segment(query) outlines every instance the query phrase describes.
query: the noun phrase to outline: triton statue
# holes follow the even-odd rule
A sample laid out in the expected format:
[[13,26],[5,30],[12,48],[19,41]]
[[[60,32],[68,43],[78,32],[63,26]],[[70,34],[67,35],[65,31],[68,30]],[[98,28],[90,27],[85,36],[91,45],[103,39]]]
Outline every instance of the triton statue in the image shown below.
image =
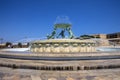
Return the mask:
[[71,25],[68,21],[68,18],[66,17],[59,17],[58,16],[57,21],[54,25],[54,26],[53,30],[50,35],[47,35],[47,41],[46,39],[44,40],[39,40],[33,41],[31,44],[31,48],[29,49],[33,52],[40,52],[40,54],[46,52],[50,53],[52,56],[55,52],[56,55],[57,53],[60,54],[69,53],[74,52],[72,53],[87,52],[94,52],[96,50],[95,47],[95,42],[91,40],[83,40],[75,39],[74,35],[71,29]]
[[52,31],[51,35],[47,35],[47,39],[54,39],[56,34],[56,28],[54,28],[53,33]]
[[[56,22],[55,26],[54,24],[54,29],[52,33],[49,35],[47,35],[47,39],[52,39],[62,37],[60,38],[65,38],[65,31],[67,31],[69,35],[70,40],[71,39],[74,38],[73,32],[72,32],[71,28],[71,24],[69,22],[65,22],[69,20],[66,20],[69,18],[65,16],[66,17],[58,17],[57,20],[58,21],[60,22]],[[57,29],[61,29],[61,31],[58,35],[56,34],[57,30]]]

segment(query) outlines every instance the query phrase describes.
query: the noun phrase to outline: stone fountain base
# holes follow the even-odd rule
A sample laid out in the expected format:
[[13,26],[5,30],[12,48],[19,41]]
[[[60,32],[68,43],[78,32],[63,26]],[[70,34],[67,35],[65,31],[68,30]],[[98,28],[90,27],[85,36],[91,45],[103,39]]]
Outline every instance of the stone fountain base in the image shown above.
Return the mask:
[[96,51],[95,48],[95,42],[90,40],[84,40],[70,39],[50,39],[48,40],[43,40],[35,41],[31,43],[31,47],[30,51],[35,52],[53,52],[57,53],[64,52],[95,52]]

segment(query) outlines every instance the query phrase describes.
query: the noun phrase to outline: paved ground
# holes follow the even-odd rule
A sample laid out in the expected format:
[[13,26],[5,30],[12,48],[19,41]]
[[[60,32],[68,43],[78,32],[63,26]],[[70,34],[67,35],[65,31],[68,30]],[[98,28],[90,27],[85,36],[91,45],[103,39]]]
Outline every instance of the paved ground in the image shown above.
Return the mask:
[[99,70],[92,70],[76,71],[46,71],[32,70],[16,69],[4,68],[0,67],[0,80],[120,80],[120,69],[116,69],[112,70],[113,69]]
[[[88,70],[84,70],[68,71],[70,70],[66,71],[57,71],[35,70],[27,69],[23,69],[13,68],[15,69],[4,67],[0,67],[0,80],[120,80],[120,68],[108,69],[104,69]],[[28,60],[14,59],[0,58],[0,63],[3,64],[10,64],[23,65],[27,65],[31,66],[29,65],[40,66],[93,66],[104,65],[102,66],[107,65],[120,65],[120,59],[116,59],[102,60],[88,60],[80,61],[82,60],[74,61],[51,61],[35,60]],[[120,53],[104,53],[98,54],[100,53],[95,53],[91,54],[87,53],[83,54],[85,53],[77,54],[76,52],[75,56],[86,56],[90,55],[94,56],[98,55],[97,56],[105,55],[103,56],[112,55],[112,56],[115,55],[120,55]],[[35,56],[40,54],[33,54],[31,55],[31,53],[29,56]],[[59,54],[62,56],[68,55],[68,54],[61,54],[63,55]],[[73,56],[71,55],[69,53],[69,57],[70,56]],[[54,56],[57,55],[56,53]],[[45,54],[46,56],[48,55],[46,54]],[[52,56],[52,55],[53,54],[49,55]]]

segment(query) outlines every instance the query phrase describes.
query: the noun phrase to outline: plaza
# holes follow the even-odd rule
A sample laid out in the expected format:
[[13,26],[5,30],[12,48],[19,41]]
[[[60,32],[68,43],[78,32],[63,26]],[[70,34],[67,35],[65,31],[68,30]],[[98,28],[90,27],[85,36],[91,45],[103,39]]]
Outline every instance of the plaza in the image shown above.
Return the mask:
[[[0,79],[3,80],[52,80],[114,80],[114,79],[118,80],[120,79],[119,75],[120,71],[120,47],[110,46],[109,47],[98,45],[98,43],[100,44],[104,44],[99,40],[95,39],[76,39],[72,31],[71,27],[72,27],[70,23],[64,23],[64,17],[62,18],[63,22],[58,24],[57,22],[54,26],[51,34],[47,35],[47,39],[31,41],[29,47],[27,48],[14,48],[0,49]],[[110,43],[109,42],[108,39],[106,42]],[[64,37],[67,35],[69,37]]]

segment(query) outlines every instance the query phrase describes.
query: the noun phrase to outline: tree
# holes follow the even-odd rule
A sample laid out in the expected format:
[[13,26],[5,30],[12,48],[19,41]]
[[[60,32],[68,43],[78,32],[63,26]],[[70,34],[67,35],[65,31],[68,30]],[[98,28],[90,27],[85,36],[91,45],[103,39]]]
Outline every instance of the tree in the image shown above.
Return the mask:
[[19,42],[18,45],[19,48],[22,48],[22,43]]
[[27,43],[27,47],[31,46],[30,45],[30,43]]
[[82,35],[81,34],[80,39],[89,39],[94,38],[94,36],[88,35]]
[[11,47],[12,45],[12,43],[10,42],[6,42],[6,47]]

